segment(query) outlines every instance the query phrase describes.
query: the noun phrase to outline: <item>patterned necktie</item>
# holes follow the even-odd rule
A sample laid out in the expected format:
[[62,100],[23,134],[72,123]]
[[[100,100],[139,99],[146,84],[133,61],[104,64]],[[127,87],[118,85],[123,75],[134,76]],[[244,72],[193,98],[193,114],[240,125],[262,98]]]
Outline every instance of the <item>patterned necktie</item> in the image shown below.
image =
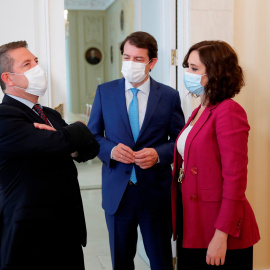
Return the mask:
[[33,109],[37,112],[41,119],[43,119],[43,121],[47,124],[45,125],[51,126],[51,125],[48,120],[46,116],[41,108],[38,104],[35,104],[33,107]]
[[[137,94],[139,90],[135,88],[131,88],[130,90],[131,90],[133,94],[133,98],[130,104],[129,109],[129,117],[131,129],[133,134],[134,140],[136,142],[138,137],[140,128],[139,127],[139,118],[138,105],[138,101]],[[134,165],[131,174],[130,180],[135,184],[137,181]]]

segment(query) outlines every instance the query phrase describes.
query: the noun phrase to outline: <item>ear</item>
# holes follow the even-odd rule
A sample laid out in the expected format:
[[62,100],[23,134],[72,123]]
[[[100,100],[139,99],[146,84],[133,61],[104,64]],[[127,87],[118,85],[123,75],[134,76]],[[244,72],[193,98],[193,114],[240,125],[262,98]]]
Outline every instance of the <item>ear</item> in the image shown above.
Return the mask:
[[149,66],[150,70],[153,69],[158,60],[157,58],[152,58],[152,59]]
[[14,86],[14,84],[10,77],[10,74],[6,72],[4,72],[3,74],[2,72],[1,78],[6,85],[10,86]]
[[203,75],[205,76],[202,76],[201,81],[201,85],[204,86],[208,83],[208,79],[207,75]]

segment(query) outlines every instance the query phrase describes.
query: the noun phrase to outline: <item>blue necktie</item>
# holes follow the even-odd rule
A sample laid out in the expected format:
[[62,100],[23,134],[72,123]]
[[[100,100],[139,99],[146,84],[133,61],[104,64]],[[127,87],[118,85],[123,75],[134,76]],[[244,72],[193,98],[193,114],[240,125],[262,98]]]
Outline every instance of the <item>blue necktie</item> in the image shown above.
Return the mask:
[[[130,90],[131,90],[133,94],[133,98],[130,104],[129,109],[129,117],[131,129],[133,134],[134,140],[136,143],[139,133],[139,118],[138,105],[138,101],[137,94],[139,90],[135,88],[131,88]],[[134,165],[133,167],[130,179],[133,183],[136,183],[137,181]]]

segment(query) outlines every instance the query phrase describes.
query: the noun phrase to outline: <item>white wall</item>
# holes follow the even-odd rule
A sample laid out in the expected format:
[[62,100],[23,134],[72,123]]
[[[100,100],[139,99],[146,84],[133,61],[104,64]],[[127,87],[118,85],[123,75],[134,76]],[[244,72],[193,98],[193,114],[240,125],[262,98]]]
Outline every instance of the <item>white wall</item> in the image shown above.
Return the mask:
[[269,179],[270,175],[270,135],[270,112],[269,108],[270,100],[270,81],[269,77],[270,71],[270,0],[264,0],[257,1],[249,0],[234,0],[234,47],[238,54],[239,59],[245,75],[245,85],[240,94],[236,97],[236,101],[240,103],[246,111],[251,129],[249,135],[249,160],[248,173],[247,196],[253,208],[260,229],[261,239],[254,247],[254,270],[270,269],[270,235],[269,231],[270,223],[270,198],[269,193],[270,187],[270,183]]
[[175,48],[175,23],[173,23],[175,7],[175,0],[149,0],[145,1],[141,0],[137,0],[135,3],[135,31],[144,31],[149,33],[154,36],[157,41],[158,45],[158,61],[155,67],[150,74],[154,79],[162,83],[175,87],[175,81],[172,80],[171,75],[172,70],[171,69],[170,61],[171,49]]
[[[0,7],[1,5],[0,14],[0,24],[2,25],[2,29],[0,37],[0,45],[2,45],[9,42],[23,40],[27,40],[29,45],[29,49],[35,54],[36,53],[35,42],[34,36],[32,34],[34,31],[34,18],[32,14],[34,13],[34,9],[33,0],[24,0],[26,1],[12,0],[8,1],[0,0]],[[3,96],[2,90],[0,94],[1,101]],[[11,18],[15,18],[15,22],[14,19],[11,22]],[[14,9],[14,7],[15,6],[18,8]],[[6,26],[6,29],[3,28]]]
[[[135,18],[134,10],[134,4],[135,0],[115,0],[113,4],[106,10],[106,18],[105,40],[105,52],[107,56],[105,66],[106,81],[114,80],[122,77],[121,69],[122,65],[122,56],[120,52],[120,45],[125,38],[134,31],[134,16]],[[122,9],[124,14],[124,23],[123,30],[121,30],[120,23],[120,16]],[[111,48],[112,46],[113,61],[111,61]]]
[[[203,0],[205,1],[197,0],[189,0],[190,4],[190,46],[198,42],[205,40],[222,40],[228,43],[233,46],[233,8],[234,0]],[[190,114],[200,103],[200,99],[190,98],[191,107]]]
[[[66,103],[66,74],[65,51],[64,14],[63,16],[64,4],[64,0],[52,1],[54,0],[7,0],[9,1],[0,0],[0,23],[2,26],[2,33],[0,36],[0,45],[13,41],[26,40],[29,46],[29,50],[39,58],[39,63],[45,70],[47,74],[49,82],[48,89],[46,95],[39,100],[44,105],[55,107],[61,102]],[[3,95],[1,90],[0,99]]]

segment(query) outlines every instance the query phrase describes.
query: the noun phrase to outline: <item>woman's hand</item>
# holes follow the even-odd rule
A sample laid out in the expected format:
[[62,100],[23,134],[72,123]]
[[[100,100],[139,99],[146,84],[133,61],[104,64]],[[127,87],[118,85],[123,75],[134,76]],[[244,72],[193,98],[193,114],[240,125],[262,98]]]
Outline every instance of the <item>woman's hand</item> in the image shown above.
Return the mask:
[[216,229],[215,233],[210,243],[209,244],[207,252],[206,261],[207,264],[215,265],[220,266],[218,265],[223,265],[225,262],[225,257],[227,249],[227,242],[228,234]]

